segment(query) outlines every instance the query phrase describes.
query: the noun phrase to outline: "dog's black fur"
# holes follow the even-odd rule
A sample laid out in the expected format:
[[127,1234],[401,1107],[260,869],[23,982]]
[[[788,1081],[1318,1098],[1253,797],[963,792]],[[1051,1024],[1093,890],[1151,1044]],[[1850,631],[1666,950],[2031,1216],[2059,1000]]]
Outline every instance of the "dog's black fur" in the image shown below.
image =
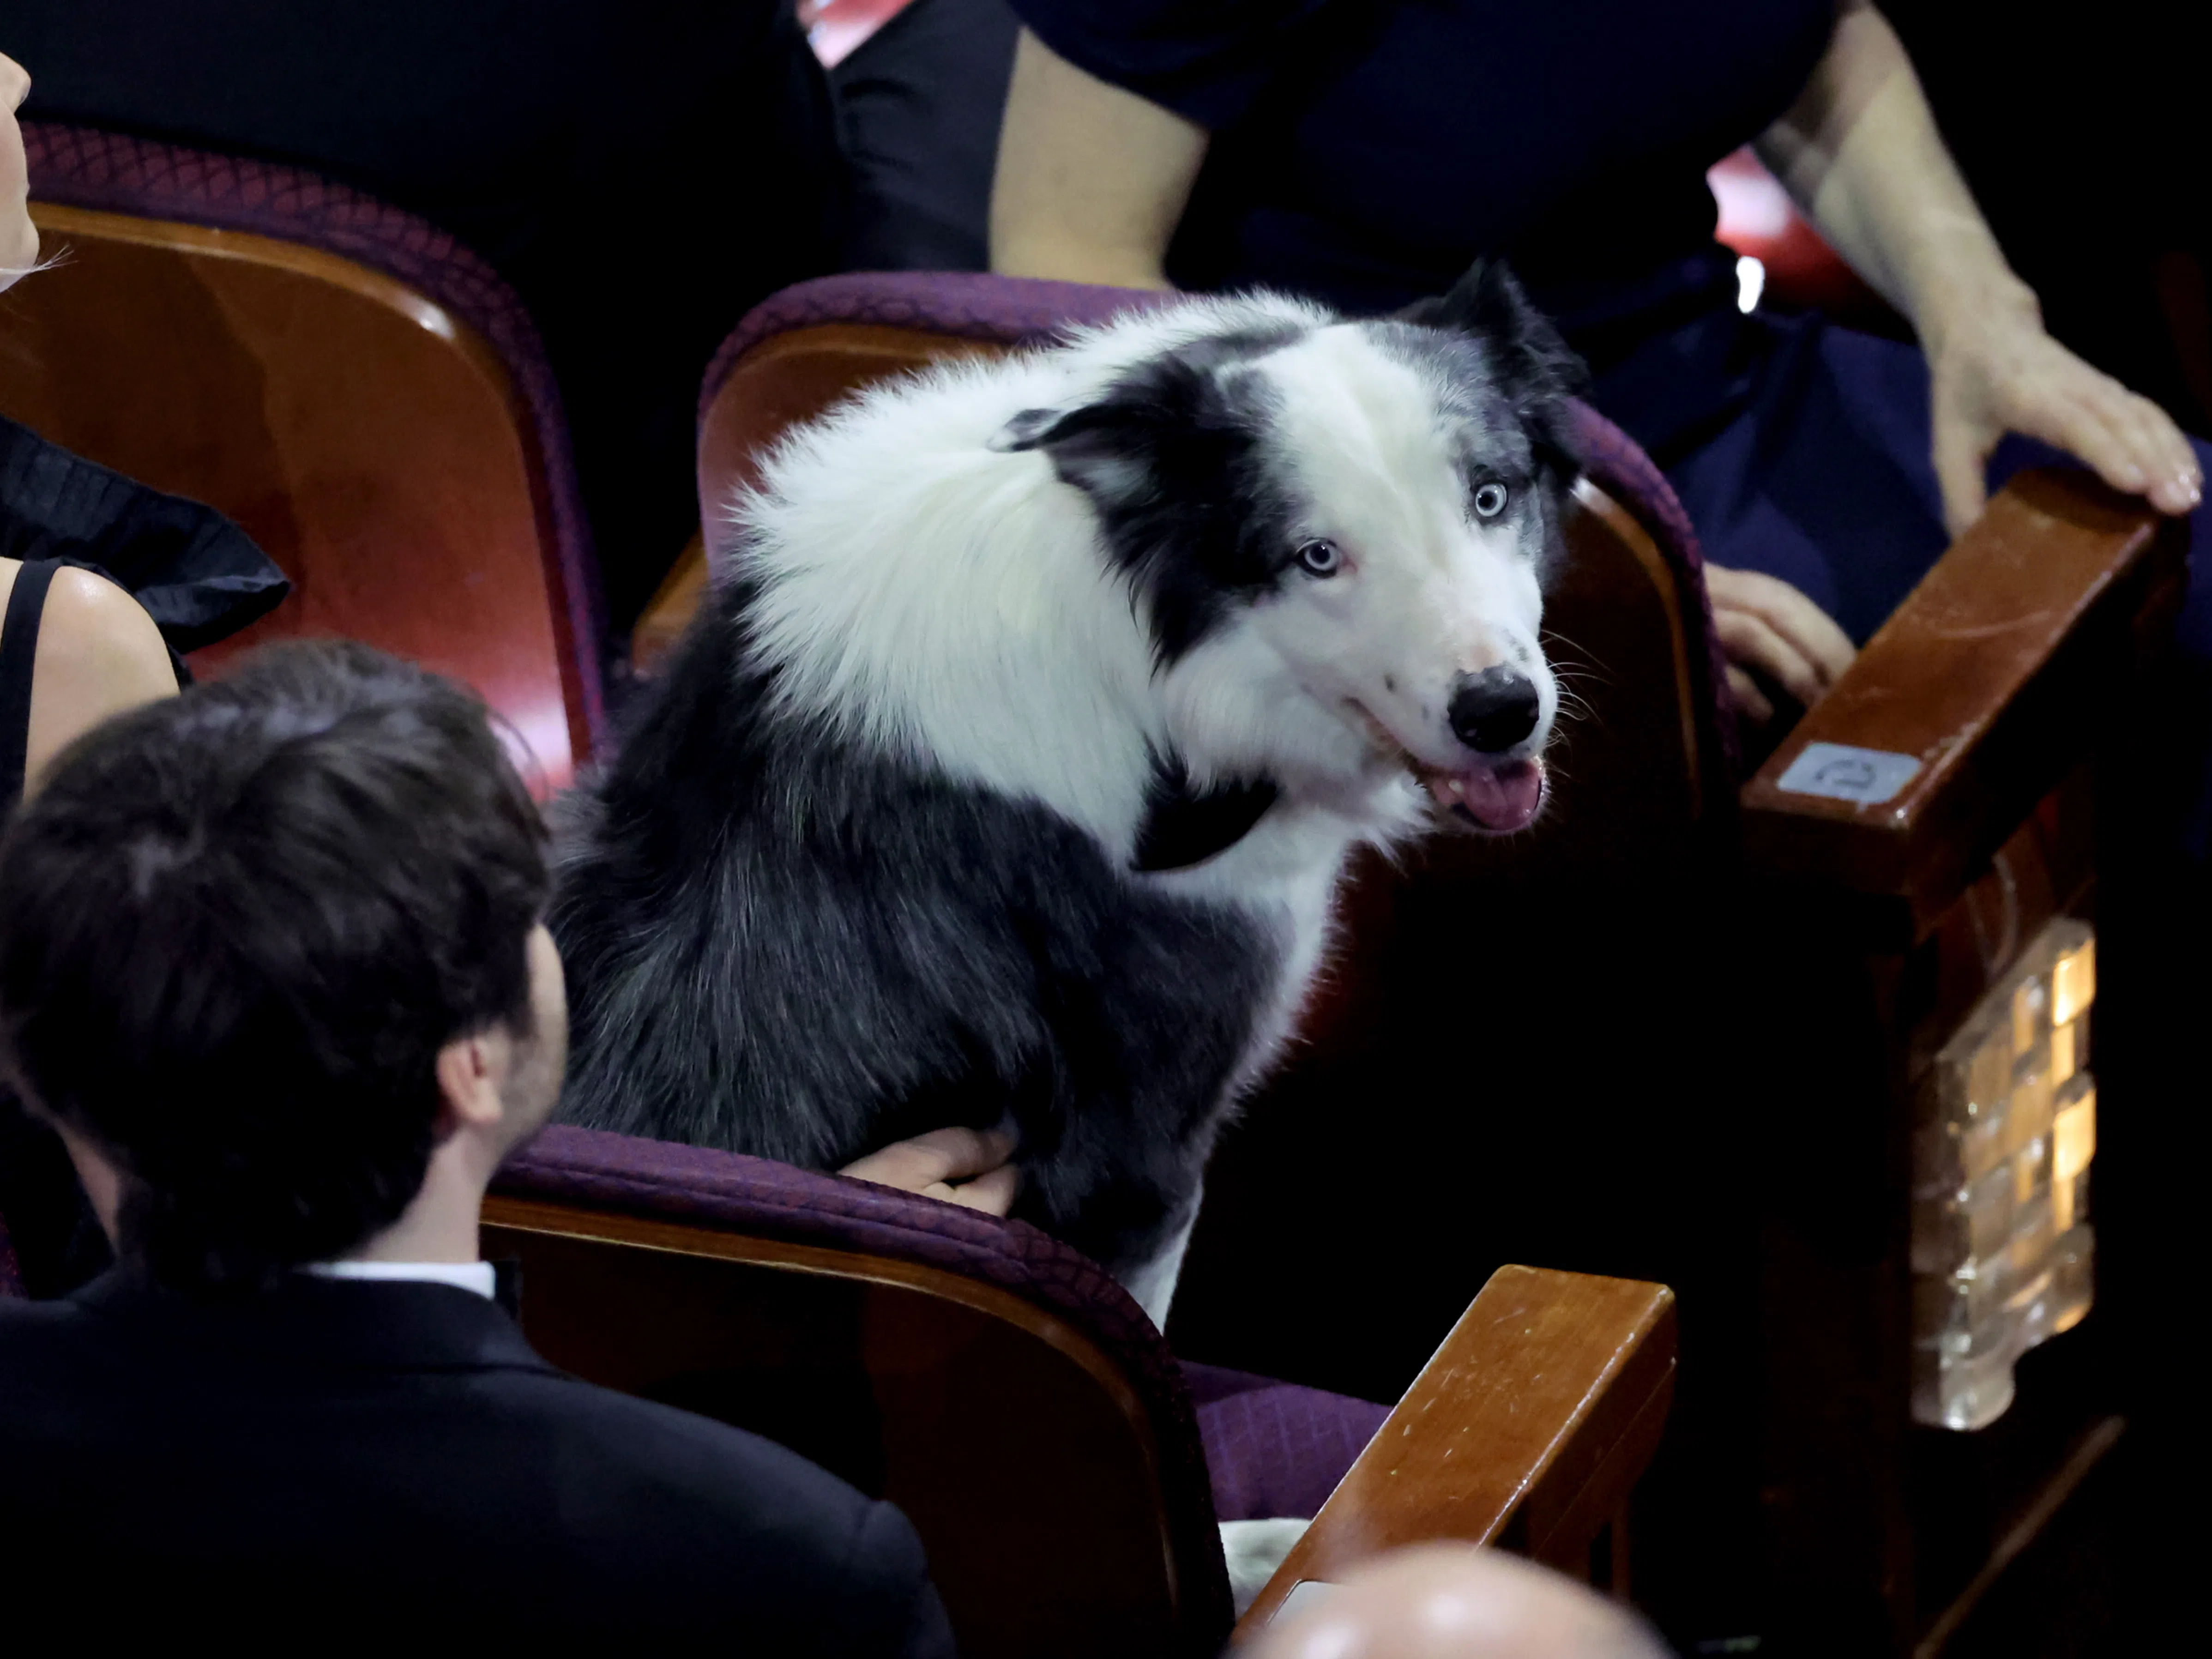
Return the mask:
[[1193,1150],[1249,1038],[1255,1009],[1273,976],[1279,947],[1231,908],[1161,897],[1112,866],[1091,838],[1047,809],[900,767],[768,710],[769,684],[739,651],[747,590],[736,584],[716,595],[612,770],[567,804],[554,927],[569,976],[574,1058],[563,1116],[599,1127],[829,1168],[901,1137],[949,1125],[1017,1127],[1026,1179],[1018,1212],[1112,1267],[1145,1258],[1195,1191]]

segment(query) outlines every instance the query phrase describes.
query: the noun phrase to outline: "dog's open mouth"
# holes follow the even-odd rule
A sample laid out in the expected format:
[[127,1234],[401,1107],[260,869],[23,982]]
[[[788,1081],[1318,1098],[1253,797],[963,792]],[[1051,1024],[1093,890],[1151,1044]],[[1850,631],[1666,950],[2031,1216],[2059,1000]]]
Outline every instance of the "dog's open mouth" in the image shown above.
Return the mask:
[[1441,806],[1488,834],[1511,834],[1527,828],[1541,811],[1548,785],[1547,769],[1542,760],[1532,757],[1494,763],[1476,762],[1455,770],[1426,765],[1399,742],[1386,725],[1355,701],[1349,705],[1378,748],[1398,757]]
[[1541,809],[1547,785],[1546,769],[1541,760],[1528,758],[1493,765],[1479,765],[1450,773],[1415,765],[1416,773],[1440,805],[1463,817],[1489,833],[1509,834],[1528,828]]

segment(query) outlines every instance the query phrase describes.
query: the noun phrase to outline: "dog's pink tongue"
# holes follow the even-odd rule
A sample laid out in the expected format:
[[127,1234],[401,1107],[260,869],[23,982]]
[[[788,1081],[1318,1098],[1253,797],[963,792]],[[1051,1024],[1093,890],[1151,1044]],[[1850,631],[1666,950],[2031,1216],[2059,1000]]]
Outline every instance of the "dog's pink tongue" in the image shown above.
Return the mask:
[[1524,759],[1498,768],[1482,768],[1432,780],[1431,789],[1444,805],[1462,808],[1485,829],[1498,832],[1518,831],[1532,822],[1542,802],[1545,782],[1541,763]]

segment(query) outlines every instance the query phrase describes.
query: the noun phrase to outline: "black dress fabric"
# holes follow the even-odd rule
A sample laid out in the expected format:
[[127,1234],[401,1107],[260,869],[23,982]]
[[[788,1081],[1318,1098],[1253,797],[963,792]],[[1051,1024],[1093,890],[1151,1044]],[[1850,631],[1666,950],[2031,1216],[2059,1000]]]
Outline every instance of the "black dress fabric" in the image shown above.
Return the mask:
[[847,180],[827,86],[787,0],[8,0],[0,8],[0,47],[34,77],[26,115],[307,167],[430,220],[484,258],[513,286],[538,325],[564,402],[577,475],[616,625],[625,630],[697,524],[693,432],[699,380],[715,348],[752,305],[780,288],[832,269],[842,231]]
[[20,799],[25,782],[28,732],[39,628],[52,575],[61,566],[58,561],[42,560],[22,564],[11,587],[0,630],[0,803],[10,805]]
[[9,1578],[50,1607],[89,1608],[106,1641],[209,1639],[254,1652],[310,1632],[343,1631],[342,1648],[446,1650],[465,1640],[635,1652],[711,1651],[844,1659],[951,1659],[952,1639],[919,1541],[906,1519],[781,1447],[716,1422],[581,1382],[548,1366],[492,1301],[444,1284],[337,1280],[299,1274],[264,1296],[209,1304],[147,1286],[118,1270],[64,1301],[0,1304],[0,1555]]
[[[180,653],[226,637],[275,608],[289,590],[284,575],[237,526],[209,507],[155,491],[44,441],[21,426],[0,419],[0,557],[22,561],[0,631],[0,820],[13,811],[22,792],[33,677],[40,621],[52,578],[64,565],[94,570],[131,592],[160,628],[182,684],[190,678]],[[0,1207],[26,1288],[34,1297],[62,1295],[102,1271],[112,1256],[56,1135],[28,1116],[11,1090],[0,1085]]]
[[1000,131],[1020,22],[1005,0],[915,0],[829,72],[855,186],[844,265],[854,270],[988,270],[988,207]]

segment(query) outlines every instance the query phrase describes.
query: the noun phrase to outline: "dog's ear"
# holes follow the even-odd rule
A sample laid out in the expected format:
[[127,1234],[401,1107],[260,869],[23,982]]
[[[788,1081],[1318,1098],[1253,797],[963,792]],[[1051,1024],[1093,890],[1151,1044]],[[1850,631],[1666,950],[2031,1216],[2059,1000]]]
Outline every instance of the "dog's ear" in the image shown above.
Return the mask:
[[1445,295],[1420,301],[1396,313],[1402,321],[1468,334],[1482,341],[1499,378],[1499,388],[1514,406],[1544,459],[1568,476],[1579,470],[1568,398],[1587,384],[1586,368],[1549,319],[1534,307],[1504,261],[1478,258]]
[[1163,471],[1188,472],[1205,465],[1229,438],[1218,405],[1220,395],[1201,365],[1178,356],[1157,361],[1121,381],[1095,401],[1062,409],[1034,409],[1018,412],[989,441],[989,447],[1000,452],[1042,451],[1061,480],[1082,490],[1103,512],[1139,506],[1154,496]]
[[1043,451],[1060,480],[1082,490],[1103,511],[1121,507],[1148,494],[1151,466],[1164,434],[1164,412],[1146,400],[1111,394],[1101,401],[1064,410],[1041,409],[1021,411],[989,442],[989,448],[1003,452]]
[[1030,450],[1046,443],[1054,429],[1068,416],[1068,410],[1049,408],[1033,408],[1018,412],[988,441],[987,447],[996,453],[1010,453]]

